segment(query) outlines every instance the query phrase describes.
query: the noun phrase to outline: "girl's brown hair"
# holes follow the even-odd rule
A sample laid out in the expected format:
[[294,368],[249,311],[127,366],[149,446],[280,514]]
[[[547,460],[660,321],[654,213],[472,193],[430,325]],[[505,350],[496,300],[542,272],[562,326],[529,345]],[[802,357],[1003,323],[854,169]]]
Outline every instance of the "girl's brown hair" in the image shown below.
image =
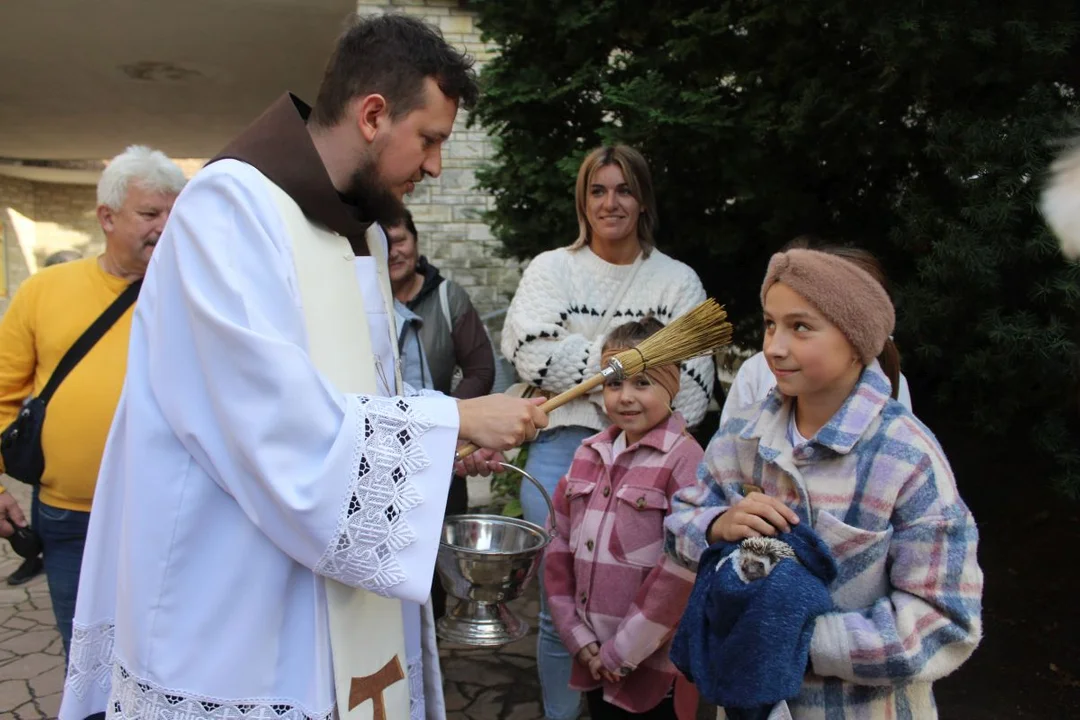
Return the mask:
[[602,351],[631,349],[647,338],[653,335],[664,327],[663,323],[650,315],[639,320],[627,322],[614,328],[605,338],[602,348]]
[[647,161],[637,150],[625,145],[603,146],[590,152],[579,169],[575,192],[576,210],[579,226],[579,235],[570,247],[571,251],[579,250],[591,242],[591,228],[588,222],[586,211],[588,192],[596,173],[605,166],[615,165],[620,168],[631,194],[641,207],[637,227],[638,239],[645,257],[649,255],[655,244],[654,232],[657,226],[657,213],[652,181]]

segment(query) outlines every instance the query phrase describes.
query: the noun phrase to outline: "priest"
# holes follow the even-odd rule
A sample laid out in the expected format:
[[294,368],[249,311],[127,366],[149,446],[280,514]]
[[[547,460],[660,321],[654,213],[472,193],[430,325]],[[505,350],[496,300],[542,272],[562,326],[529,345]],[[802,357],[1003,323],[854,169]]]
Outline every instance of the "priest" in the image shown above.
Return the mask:
[[[456,446],[466,440],[496,451],[533,437],[547,421],[534,403],[501,395],[461,401],[404,388],[400,378],[385,237],[376,223],[400,216],[402,197],[426,176],[440,175],[442,145],[449,136],[459,107],[475,102],[477,90],[470,60],[449,46],[435,28],[408,16],[384,15],[356,21],[337,42],[313,108],[285,94],[194,177],[176,203],[145,278],[133,323],[126,382],[105,450],[88,536],[61,717],[163,720],[398,720],[444,717],[428,595]],[[470,471],[488,462],[474,457]]]

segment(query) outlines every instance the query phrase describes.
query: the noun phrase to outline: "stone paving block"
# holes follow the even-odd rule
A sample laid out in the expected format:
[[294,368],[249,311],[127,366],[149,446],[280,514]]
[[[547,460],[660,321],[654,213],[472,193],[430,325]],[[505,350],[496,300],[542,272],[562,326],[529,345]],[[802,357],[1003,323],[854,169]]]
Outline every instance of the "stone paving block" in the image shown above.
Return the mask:
[[514,707],[511,711],[505,718],[505,720],[542,720],[543,714],[540,702],[532,702]]
[[16,606],[28,600],[30,596],[24,587],[18,587],[12,588],[4,585],[0,587],[0,606]]
[[63,658],[37,653],[20,658],[15,662],[9,663],[2,668],[5,679],[18,680],[26,680],[40,676],[55,668],[63,666]]
[[49,609],[41,609],[20,613],[19,617],[33,621],[45,627],[51,628],[55,626],[55,616],[51,608]]
[[39,699],[58,692],[58,690],[62,689],[65,677],[64,667],[61,665],[28,680],[29,686],[34,697]]
[[451,682],[483,683],[487,685],[502,685],[512,683],[512,677],[506,673],[500,670],[500,663],[496,657],[485,661],[474,658],[453,658],[442,661],[442,671],[444,680]]
[[3,623],[3,626],[8,629],[19,630],[28,630],[35,627],[39,624],[31,620],[26,617],[25,614],[19,614],[18,616],[12,617]]
[[484,688],[465,711],[465,716],[471,720],[500,720],[500,712],[503,707],[503,690],[499,688]]
[[444,694],[445,704],[448,714],[462,712],[469,702],[456,688],[448,687]]
[[26,682],[19,680],[8,680],[0,683],[0,716],[9,717],[8,713],[12,712],[30,702],[32,697]]
[[12,629],[6,629],[0,628],[0,647],[3,647],[4,642],[17,637],[23,633],[23,631]]
[[[6,650],[17,655],[27,656],[32,654],[41,653],[52,643],[55,637],[55,631],[36,629],[38,630],[22,632],[0,644],[0,649]],[[34,628],[38,627],[35,623]]]
[[37,703],[44,717],[50,719],[57,718],[62,698],[62,692],[56,692],[49,695],[38,698]]
[[64,651],[63,648],[63,642],[58,632],[54,630],[54,640],[43,652],[49,655],[62,656]]
[[12,710],[10,717],[13,720],[37,720],[41,717],[41,713],[32,701]]

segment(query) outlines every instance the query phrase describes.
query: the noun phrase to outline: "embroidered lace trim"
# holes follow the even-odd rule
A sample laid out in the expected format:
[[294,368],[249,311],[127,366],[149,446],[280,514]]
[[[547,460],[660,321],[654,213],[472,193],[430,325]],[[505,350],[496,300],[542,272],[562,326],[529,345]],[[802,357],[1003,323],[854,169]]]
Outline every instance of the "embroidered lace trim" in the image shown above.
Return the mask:
[[423,655],[408,660],[408,677],[410,701],[410,720],[425,720],[426,714],[424,688]]
[[313,714],[287,701],[274,699],[224,700],[187,694],[169,690],[135,677],[119,664],[115,663],[112,670],[112,690],[106,712],[106,720],[331,720],[334,714],[333,709]]
[[351,495],[343,506],[336,535],[315,568],[316,572],[351,586],[358,586],[387,597],[391,588],[407,579],[405,572],[396,554],[415,541],[417,536],[405,520],[405,513],[422,502],[422,496],[410,479],[430,463],[419,438],[434,425],[416,409],[403,399],[350,396],[348,409],[359,414],[358,424],[360,431],[354,450]]
[[84,699],[92,686],[96,684],[103,693],[108,693],[115,633],[115,625],[109,621],[92,625],[73,624],[69,663],[64,689],[71,692],[80,699]]

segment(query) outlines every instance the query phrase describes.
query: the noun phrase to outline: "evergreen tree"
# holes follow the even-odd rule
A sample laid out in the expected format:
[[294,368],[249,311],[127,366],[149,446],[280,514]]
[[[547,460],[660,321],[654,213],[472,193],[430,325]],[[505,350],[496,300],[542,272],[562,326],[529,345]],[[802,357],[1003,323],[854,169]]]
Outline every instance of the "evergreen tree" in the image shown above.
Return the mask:
[[572,185],[583,154],[602,142],[628,142],[650,159],[660,207],[660,247],[697,269],[709,293],[728,305],[741,344],[760,343],[759,287],[769,255],[799,233],[858,244],[878,254],[890,274],[898,308],[898,338],[919,416],[941,435],[954,462],[972,472],[1012,459],[1031,476],[1054,477],[1067,493],[1080,496],[1080,421],[1077,409],[1077,351],[1080,332],[1080,267],[1064,263],[1036,210],[1037,195],[1056,140],[1076,131],[1069,124],[1077,109],[1078,7],[1066,0],[920,3],[813,0],[804,3],[608,0],[581,3],[564,0],[470,0],[484,32],[500,51],[482,74],[486,92],[474,118],[496,137],[497,154],[480,181],[496,198],[489,219],[507,254],[523,259],[570,242],[577,234]]

